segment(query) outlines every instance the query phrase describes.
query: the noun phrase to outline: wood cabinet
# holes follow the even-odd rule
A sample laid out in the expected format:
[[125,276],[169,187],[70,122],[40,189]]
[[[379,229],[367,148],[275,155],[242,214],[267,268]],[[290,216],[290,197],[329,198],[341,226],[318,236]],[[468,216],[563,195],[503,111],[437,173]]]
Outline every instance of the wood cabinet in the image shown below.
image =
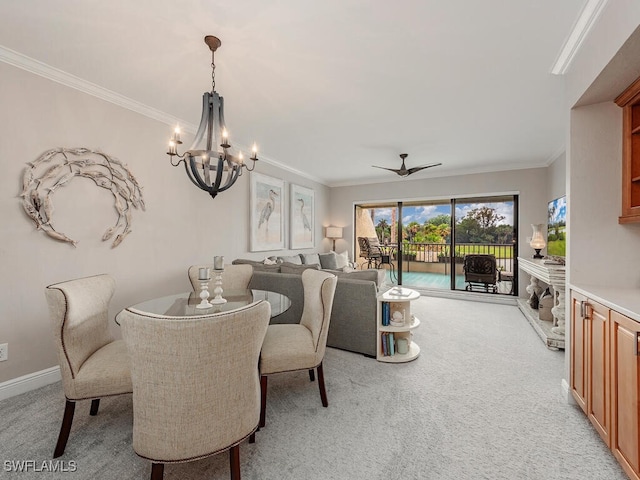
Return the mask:
[[640,334],[640,323],[633,320],[612,310],[611,315],[611,373],[612,395],[612,429],[611,448],[615,456],[630,478],[640,479],[640,439],[638,422],[639,416],[640,387],[639,382],[640,369],[638,353],[638,338]]
[[573,396],[607,445],[611,442],[611,428],[610,387],[609,366],[610,362],[609,347],[610,309],[576,292],[572,292],[571,330],[572,334],[571,349],[571,389]]
[[639,350],[640,322],[600,303],[579,292],[572,290],[570,328],[571,337],[570,358],[570,386],[572,395],[630,478],[640,480],[640,361]]
[[623,148],[622,171],[622,208],[618,223],[631,223],[640,222],[640,77],[614,100],[623,110]]

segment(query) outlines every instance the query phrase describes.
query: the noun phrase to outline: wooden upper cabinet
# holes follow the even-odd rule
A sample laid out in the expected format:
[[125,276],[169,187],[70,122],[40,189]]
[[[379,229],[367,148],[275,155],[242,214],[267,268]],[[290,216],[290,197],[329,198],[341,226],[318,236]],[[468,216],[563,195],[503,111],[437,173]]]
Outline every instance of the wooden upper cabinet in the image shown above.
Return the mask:
[[616,104],[623,108],[623,157],[622,180],[622,208],[618,223],[631,223],[640,222],[640,77],[615,99]]

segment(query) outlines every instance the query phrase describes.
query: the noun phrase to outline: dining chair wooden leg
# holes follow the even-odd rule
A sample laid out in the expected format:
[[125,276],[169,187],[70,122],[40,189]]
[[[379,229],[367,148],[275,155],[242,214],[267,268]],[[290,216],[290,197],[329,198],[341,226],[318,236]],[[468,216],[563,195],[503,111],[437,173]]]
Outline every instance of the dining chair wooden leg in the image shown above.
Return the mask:
[[249,443],[255,443],[255,432],[251,434],[249,438]]
[[323,407],[328,407],[328,402],[325,387],[323,369],[322,363],[320,363],[317,367],[318,379],[318,383]]
[[74,415],[75,407],[75,401],[66,400],[62,423],[59,435],[55,449],[53,458],[57,458],[64,454],[64,453],[69,436]]
[[93,399],[91,404],[90,413],[91,416],[96,416],[98,412],[99,409],[100,399]]
[[162,480],[163,478],[164,468],[164,464],[160,463],[152,463],[151,476],[151,480]]
[[229,451],[230,466],[231,476],[230,474],[231,480],[241,480],[240,469],[240,456],[239,449],[240,449],[239,445],[234,445],[236,446],[231,447]]
[[315,374],[313,369],[309,369],[309,377],[311,382],[315,381]]
[[267,375],[262,375],[260,380],[261,396],[261,407],[259,427],[264,427],[266,422],[266,409],[267,387]]

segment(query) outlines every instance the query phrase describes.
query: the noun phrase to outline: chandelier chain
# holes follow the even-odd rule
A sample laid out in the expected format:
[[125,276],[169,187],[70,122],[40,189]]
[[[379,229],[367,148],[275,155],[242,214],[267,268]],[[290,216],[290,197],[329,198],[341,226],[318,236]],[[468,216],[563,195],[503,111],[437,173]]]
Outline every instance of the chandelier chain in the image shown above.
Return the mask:
[[215,66],[214,57],[214,53],[212,50],[212,60],[211,64],[212,70],[212,92],[216,91],[215,90]]

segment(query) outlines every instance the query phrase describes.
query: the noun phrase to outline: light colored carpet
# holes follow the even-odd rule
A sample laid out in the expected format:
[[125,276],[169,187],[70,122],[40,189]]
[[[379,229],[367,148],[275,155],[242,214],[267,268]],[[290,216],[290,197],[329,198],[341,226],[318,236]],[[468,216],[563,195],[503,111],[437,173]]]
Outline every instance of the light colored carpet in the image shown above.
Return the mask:
[[[241,445],[242,476],[245,480],[366,479],[392,480],[433,479],[441,480],[482,479],[503,479],[614,480],[627,478],[578,407],[564,403],[560,395],[565,352],[547,350],[516,307],[424,296],[413,304],[413,311],[423,322],[413,338],[422,347],[419,359],[406,364],[384,364],[357,354],[328,348],[324,365],[330,407],[322,408],[316,382],[310,383],[306,372],[270,376],[266,427],[257,433],[257,443]],[[63,395],[59,383],[0,402],[0,478],[137,479],[149,477],[150,463],[135,456],[131,447],[131,400],[129,396],[102,400],[98,417],[88,416],[89,402],[80,402],[63,461],[76,461],[76,473],[9,473],[4,470],[6,460],[34,460],[38,464],[51,458],[63,411]],[[228,457],[226,453],[203,460],[165,467],[165,479],[229,479]]]

